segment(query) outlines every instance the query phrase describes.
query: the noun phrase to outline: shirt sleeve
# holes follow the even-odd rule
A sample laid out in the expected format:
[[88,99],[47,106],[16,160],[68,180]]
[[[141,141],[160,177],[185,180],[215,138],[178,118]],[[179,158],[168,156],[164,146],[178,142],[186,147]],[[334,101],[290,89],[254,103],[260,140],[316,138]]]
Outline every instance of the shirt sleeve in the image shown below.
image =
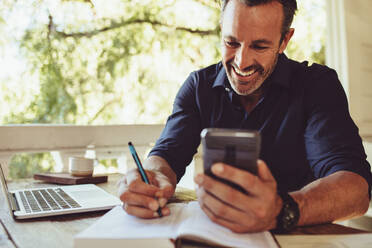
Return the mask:
[[349,113],[347,99],[341,84],[338,79],[336,71],[328,69],[317,78],[312,79],[305,85],[305,101],[307,120],[305,131],[305,143],[308,160],[316,178],[320,178],[342,170],[350,171],[360,175],[366,180],[369,186],[369,192],[370,194],[372,178],[370,166],[366,159],[366,155],[362,143],[357,126],[354,123]]
[[193,72],[186,80],[177,94],[174,102],[172,114],[168,118],[164,129],[160,137],[157,141],[155,146],[149,154],[149,156],[156,155],[165,159],[177,175],[177,183],[185,173],[186,166],[192,161],[193,155],[197,152],[197,148],[200,143],[201,121],[196,98],[196,90],[199,78],[197,73]]

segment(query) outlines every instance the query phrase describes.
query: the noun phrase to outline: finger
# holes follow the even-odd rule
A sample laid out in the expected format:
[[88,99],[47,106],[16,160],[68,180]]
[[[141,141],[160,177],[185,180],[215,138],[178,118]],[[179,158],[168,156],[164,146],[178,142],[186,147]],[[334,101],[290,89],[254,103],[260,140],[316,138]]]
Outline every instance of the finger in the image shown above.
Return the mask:
[[163,188],[158,192],[156,194],[157,197],[160,198],[164,198],[168,199],[172,197],[174,193],[175,190],[172,185],[169,185]]
[[167,203],[169,199],[170,198],[172,197],[174,193],[174,189],[173,186],[166,186],[165,188],[161,189],[157,192],[156,192],[155,196],[157,197],[160,207],[164,207]]
[[200,188],[202,188],[209,193],[213,195],[222,201],[244,212],[254,212],[258,209],[262,209],[262,203],[259,198],[249,195],[243,193],[237,190],[226,184],[212,178],[206,175],[199,174],[195,179],[198,184]]
[[[167,199],[173,196],[175,190],[173,186],[165,175],[161,173],[157,173],[153,171],[146,170],[146,173],[150,182],[151,187],[143,186],[148,184],[145,184],[142,180],[138,171],[139,170],[131,170],[126,176],[127,184],[130,184],[130,190],[152,196],[156,194],[155,196],[159,198],[165,198]],[[146,193],[141,191],[143,190],[149,191]]]
[[[161,173],[157,172],[156,172],[149,170],[145,170],[145,172],[150,183],[152,185],[159,187],[159,183],[157,179],[156,178],[157,175]],[[137,173],[139,174],[138,170]]]
[[258,177],[259,177],[263,180],[269,182],[276,182],[276,181],[272,174],[270,170],[264,161],[260,160],[257,161],[258,171]]
[[147,184],[140,179],[138,179],[130,183],[128,188],[131,192],[140,194],[148,196],[155,197],[156,194],[159,190],[159,188],[153,185]]
[[159,216],[157,212],[155,211],[137,206],[134,205],[124,204],[123,207],[124,210],[130,215],[136,216],[142,218],[150,219],[152,218],[156,218]]
[[204,205],[216,216],[221,219],[231,222],[239,224],[239,225],[248,226],[254,223],[253,220],[257,219],[249,212],[244,212],[235,208],[228,204],[220,200],[207,192],[203,188],[197,189],[197,194],[198,198],[202,203]]
[[160,189],[156,196],[160,198],[164,198],[168,199],[173,196],[175,190],[173,186],[170,182],[168,178],[164,174],[160,173],[156,173],[155,178],[157,182]]
[[241,226],[237,224],[223,219],[218,216],[214,215],[214,214],[207,206],[203,205],[201,207],[204,212],[208,216],[210,220],[229,229],[234,232],[239,233],[245,232],[245,230]]
[[259,178],[251,173],[247,171],[236,168],[223,163],[217,163],[212,166],[212,170],[213,174],[220,178],[222,178],[229,181],[234,183],[240,186],[245,190],[251,194],[255,195],[259,195],[262,194],[262,190],[265,188],[263,184]]
[[170,209],[167,207],[163,207],[161,210],[163,216],[167,216],[170,215]]
[[156,180],[157,186],[160,188],[164,188],[164,187],[172,185],[169,180],[167,176],[166,176],[162,173],[154,173],[154,176]]
[[120,197],[120,200],[126,204],[138,206],[150,209],[150,210],[155,211],[159,208],[159,204],[157,200],[153,198],[143,195],[133,193],[129,191],[125,191]]
[[[128,204],[124,204],[123,207],[124,210],[130,215],[136,216],[142,218],[148,219],[157,218],[159,217],[159,214],[155,211],[137,206]],[[170,211],[169,208],[166,207],[162,209],[162,214],[163,216],[167,216],[170,215]]]

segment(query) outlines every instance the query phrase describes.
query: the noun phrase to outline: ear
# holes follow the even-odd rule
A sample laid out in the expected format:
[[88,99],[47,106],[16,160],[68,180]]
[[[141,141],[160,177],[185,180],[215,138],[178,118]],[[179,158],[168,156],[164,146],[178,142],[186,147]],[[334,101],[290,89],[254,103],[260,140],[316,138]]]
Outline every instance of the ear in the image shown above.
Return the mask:
[[287,46],[294,33],[295,29],[294,28],[290,28],[289,30],[284,37],[283,40],[280,45],[279,52],[281,54],[283,53]]

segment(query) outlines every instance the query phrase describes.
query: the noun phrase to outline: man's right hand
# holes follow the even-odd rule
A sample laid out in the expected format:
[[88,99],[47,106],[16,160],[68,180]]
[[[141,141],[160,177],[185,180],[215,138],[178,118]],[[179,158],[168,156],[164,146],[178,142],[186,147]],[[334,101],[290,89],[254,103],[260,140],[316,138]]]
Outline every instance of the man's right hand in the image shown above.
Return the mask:
[[118,190],[120,198],[123,203],[123,208],[128,214],[142,218],[156,218],[160,215],[156,212],[160,206],[162,215],[166,216],[170,214],[170,211],[166,204],[168,200],[174,193],[175,189],[167,176],[156,170],[145,170],[151,184],[147,184],[143,182],[137,169],[131,169],[119,182],[119,188]]

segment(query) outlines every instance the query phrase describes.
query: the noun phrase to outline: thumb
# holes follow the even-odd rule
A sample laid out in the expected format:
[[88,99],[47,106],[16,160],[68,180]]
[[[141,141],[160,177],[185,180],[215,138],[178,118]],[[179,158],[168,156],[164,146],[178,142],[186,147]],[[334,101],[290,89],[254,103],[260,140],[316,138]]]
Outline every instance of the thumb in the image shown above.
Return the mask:
[[160,190],[161,188],[162,195],[158,197],[164,197],[168,199],[173,196],[175,190],[168,177],[166,176],[162,173],[156,173],[155,178],[157,180]]
[[257,162],[258,168],[258,177],[262,179],[264,181],[274,181],[275,183],[275,179],[272,174],[270,170],[264,161],[263,161],[259,159]]

